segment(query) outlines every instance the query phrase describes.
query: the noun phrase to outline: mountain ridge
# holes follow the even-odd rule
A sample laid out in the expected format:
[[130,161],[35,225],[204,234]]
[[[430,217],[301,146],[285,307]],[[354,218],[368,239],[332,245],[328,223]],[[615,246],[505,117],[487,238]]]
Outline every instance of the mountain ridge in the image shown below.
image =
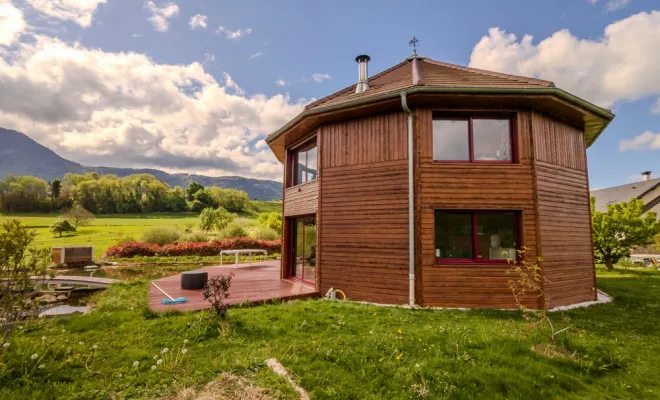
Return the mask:
[[172,187],[177,186],[186,187],[189,179],[206,186],[216,186],[237,189],[247,192],[251,200],[276,200],[282,198],[282,183],[274,181],[233,176],[212,177],[203,175],[180,173],[171,174],[161,170],[149,168],[92,167],[83,165],[66,159],[22,133],[0,127],[0,179],[4,179],[9,175],[30,175],[46,180],[60,179],[67,173],[84,174],[90,172],[96,172],[102,175],[112,174],[121,177],[143,173],[150,174]]

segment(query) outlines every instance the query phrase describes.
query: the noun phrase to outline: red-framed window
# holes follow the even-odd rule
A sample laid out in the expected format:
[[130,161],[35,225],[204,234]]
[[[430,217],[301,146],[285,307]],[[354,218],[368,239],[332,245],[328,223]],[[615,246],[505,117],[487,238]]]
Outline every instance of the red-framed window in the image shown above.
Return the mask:
[[513,117],[509,116],[489,116],[441,117],[434,116],[433,123],[433,162],[448,163],[515,163],[515,141]]
[[318,176],[318,154],[316,138],[314,138],[289,151],[290,169],[287,187],[294,186],[316,180]]
[[517,250],[521,249],[520,236],[520,211],[471,211],[435,210],[435,256],[436,264],[466,263],[501,263],[506,264],[508,260],[517,258]]

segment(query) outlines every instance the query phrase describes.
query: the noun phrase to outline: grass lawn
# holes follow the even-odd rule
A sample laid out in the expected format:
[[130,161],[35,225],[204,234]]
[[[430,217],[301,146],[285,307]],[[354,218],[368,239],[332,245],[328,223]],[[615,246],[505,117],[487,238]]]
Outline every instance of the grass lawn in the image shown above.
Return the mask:
[[660,273],[654,270],[626,269],[610,272],[598,269],[599,287],[614,297],[614,303],[569,311],[573,328],[552,344],[546,331],[528,330],[518,312],[490,310],[416,310],[314,300],[231,309],[228,323],[220,329],[204,320],[204,313],[154,315],[146,310],[146,281],[140,280],[115,285],[96,297],[97,308],[90,314],[32,323],[15,335],[0,362],[0,398],[71,399],[104,398],[157,398],[190,386],[200,386],[229,371],[267,390],[272,398],[298,398],[285,384],[265,367],[264,360],[276,356],[293,374],[295,379],[317,399],[461,399],[484,398],[550,399],[659,398],[660,342],[657,335],[660,324]]
[[[13,218],[18,218],[26,225],[37,230],[38,236],[35,243],[38,247],[83,246],[89,245],[94,246],[94,256],[99,259],[105,250],[121,238],[131,237],[138,240],[143,233],[152,227],[173,227],[183,231],[188,227],[196,229],[200,219],[196,213],[147,213],[145,214],[125,214],[97,215],[90,226],[80,227],[77,232],[58,237],[50,231],[50,227],[56,222],[62,219],[58,214],[14,214],[10,215],[0,214],[0,223]],[[251,201],[248,210],[240,215],[249,218],[255,218],[261,212],[281,212],[281,202]]]

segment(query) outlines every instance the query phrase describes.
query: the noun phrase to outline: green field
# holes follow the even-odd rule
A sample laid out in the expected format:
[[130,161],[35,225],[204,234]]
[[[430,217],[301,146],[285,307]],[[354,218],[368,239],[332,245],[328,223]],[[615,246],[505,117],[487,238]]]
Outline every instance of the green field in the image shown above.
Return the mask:
[[[198,215],[194,213],[149,213],[145,214],[127,214],[97,215],[90,226],[80,227],[77,232],[58,237],[51,232],[50,227],[56,222],[62,219],[58,214],[16,214],[10,215],[0,214],[0,223],[13,218],[18,218],[26,225],[37,230],[38,235],[35,245],[47,248],[65,246],[93,246],[95,258],[100,258],[107,248],[122,238],[132,238],[139,240],[142,233],[152,227],[172,227],[184,231],[188,226],[195,230],[199,221]],[[247,212],[240,214],[244,217],[255,218],[260,212],[281,212],[281,202],[268,202],[252,201]]]
[[[612,272],[598,269],[598,287],[614,297],[613,303],[568,311],[573,327],[551,342],[547,329],[531,329],[517,311],[413,309],[313,300],[230,309],[228,323],[221,328],[206,321],[203,313],[153,314],[147,311],[147,281],[141,280],[115,285],[95,298],[97,308],[88,315],[64,317],[50,321],[33,321],[11,339],[5,355],[0,357],[0,399],[96,399],[161,398],[184,388],[199,387],[229,371],[268,391],[271,399],[299,399],[263,363],[267,358],[276,357],[315,399],[660,399],[660,384],[656,376],[660,368],[658,329],[660,322],[660,273],[653,269],[619,269]],[[557,326],[561,325],[562,314],[551,314]]]

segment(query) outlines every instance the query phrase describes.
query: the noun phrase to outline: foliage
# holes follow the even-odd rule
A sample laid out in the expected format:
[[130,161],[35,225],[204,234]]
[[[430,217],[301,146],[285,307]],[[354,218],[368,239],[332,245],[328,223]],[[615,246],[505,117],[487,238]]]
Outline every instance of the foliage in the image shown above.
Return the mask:
[[62,220],[57,222],[51,226],[51,231],[55,234],[60,236],[58,237],[62,237],[62,234],[68,232],[75,232],[76,230],[75,226],[74,226],[67,220]]
[[22,225],[18,220],[14,219],[0,225],[0,333],[2,337],[0,344],[0,355],[2,354],[6,344],[14,329],[25,313],[30,311],[37,305],[30,299],[33,293],[34,283],[30,277],[45,277],[49,254],[46,249],[38,250],[34,248],[33,244],[36,237],[36,232]]
[[608,269],[613,269],[615,264],[622,258],[630,256],[630,249],[634,246],[641,246],[653,243],[654,236],[660,232],[660,224],[656,219],[656,212],[647,212],[644,216],[644,203],[638,199],[632,199],[628,202],[607,205],[607,212],[600,212],[595,210],[595,198],[591,197],[591,208],[593,232],[593,241],[596,258],[606,265]]
[[0,199],[2,202],[0,210],[11,213],[22,212],[47,211],[51,208],[51,203],[48,199],[48,185],[44,180],[30,176],[22,176],[16,177],[9,175],[4,181],[2,186]]
[[258,227],[253,227],[248,230],[248,236],[251,238],[265,240],[276,240],[280,238],[281,234],[274,230],[273,229],[261,226],[256,226]]
[[187,234],[181,239],[185,242],[199,243],[208,242],[209,240],[209,236],[202,232],[193,232],[188,234]]
[[[550,333],[549,338],[554,341],[556,335],[567,331],[570,327],[570,320],[566,315],[562,314],[562,321],[566,326],[560,329],[555,329],[555,326],[546,312],[546,308],[552,307],[552,300],[543,289],[544,278],[539,264],[543,260],[539,257],[534,264],[527,261],[525,256],[528,248],[524,247],[520,250],[517,250],[517,258],[514,260],[507,260],[510,267],[507,271],[507,275],[511,275],[513,278],[508,280],[508,285],[514,297],[516,304],[521,312],[523,317],[528,322],[527,329],[539,328],[546,324],[550,329]],[[537,305],[541,299],[541,309],[528,309],[527,302],[532,301]]]
[[142,241],[147,243],[161,246],[174,243],[178,241],[180,236],[178,231],[176,229],[165,227],[153,227],[143,233],[142,238],[141,236]]
[[75,202],[72,207],[63,214],[63,217],[67,220],[77,229],[78,227],[90,225],[95,216],[79,204]]
[[208,231],[216,229],[220,230],[225,228],[235,217],[222,207],[215,209],[208,207],[203,210],[200,214],[200,228],[205,231]]
[[209,278],[201,294],[203,298],[211,304],[210,313],[211,316],[216,319],[224,319],[229,305],[223,302],[229,297],[229,292],[233,275],[235,274],[231,273],[228,275],[220,275]]
[[274,230],[281,234],[282,230],[282,216],[281,212],[271,212],[267,213],[260,213],[257,219],[260,225]]
[[189,202],[194,200],[194,196],[197,192],[202,191],[204,190],[204,186],[198,183],[193,181],[187,186],[185,190],[186,198]]
[[61,193],[62,185],[61,180],[57,179],[54,180],[50,182],[48,182],[50,190],[50,196],[52,208],[54,209],[56,200],[60,197]]
[[210,194],[208,190],[204,189],[206,190],[201,190],[195,193],[193,197],[193,202],[199,203],[204,205],[205,207],[209,207],[214,208],[218,206],[217,202],[215,202],[213,198]]
[[241,223],[233,222],[228,225],[228,226],[224,228],[221,234],[225,238],[245,238],[249,236],[248,233]]
[[138,242],[131,242],[125,243],[119,246],[112,246],[104,253],[104,257],[123,258],[130,258],[138,256],[146,256],[150,257],[155,256],[169,257],[176,256],[218,256],[221,250],[228,250],[249,248],[266,250],[270,253],[281,253],[281,240],[269,241],[246,238],[233,238],[200,243],[183,242],[175,244],[169,244],[161,246],[154,244]]
[[167,211],[176,212],[183,212],[188,210],[188,207],[185,194],[181,187],[176,186],[168,192],[166,199],[166,207]]
[[225,189],[217,187],[212,187],[210,190],[210,195],[216,205],[234,213],[242,212],[246,211],[249,205],[249,199],[247,193],[243,191],[235,189]]

